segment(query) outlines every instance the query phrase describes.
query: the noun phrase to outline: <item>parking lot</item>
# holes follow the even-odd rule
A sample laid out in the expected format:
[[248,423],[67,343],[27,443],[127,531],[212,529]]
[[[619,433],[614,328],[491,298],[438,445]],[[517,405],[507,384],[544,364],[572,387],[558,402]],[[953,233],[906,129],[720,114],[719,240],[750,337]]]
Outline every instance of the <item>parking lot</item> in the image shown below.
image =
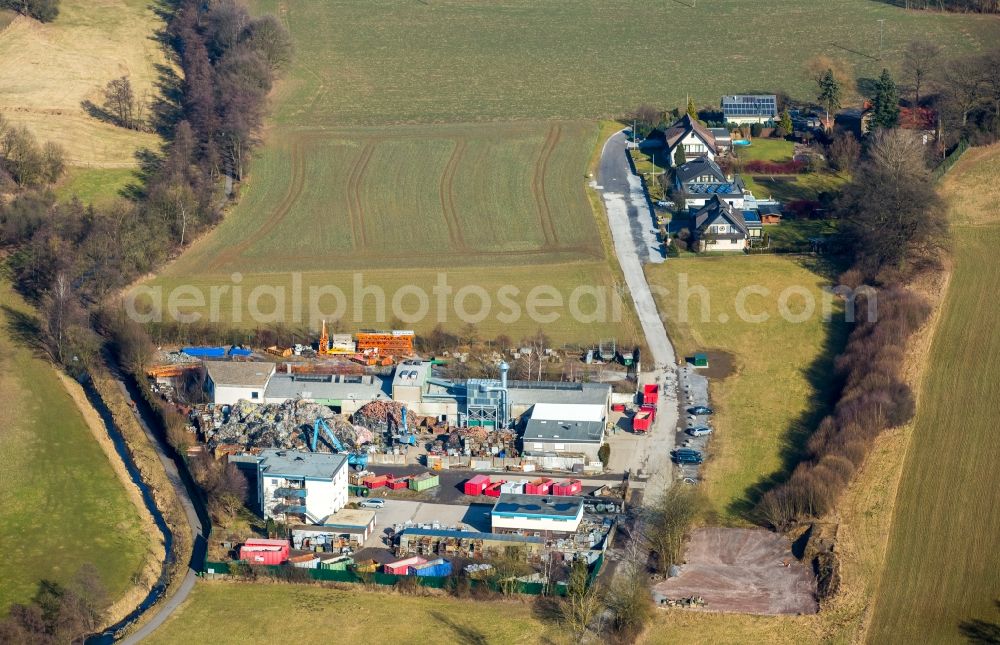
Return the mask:
[[[708,390],[709,379],[688,363],[678,369],[680,396],[682,411],[681,421],[678,425],[676,443],[677,448],[688,448],[700,451],[703,455],[707,457],[707,447],[711,435],[694,437],[687,433],[689,427],[706,426],[714,430],[710,415],[692,415],[687,411],[694,406],[710,406]],[[684,464],[678,466],[680,477],[687,481],[698,481],[700,477],[700,466],[693,464]]]

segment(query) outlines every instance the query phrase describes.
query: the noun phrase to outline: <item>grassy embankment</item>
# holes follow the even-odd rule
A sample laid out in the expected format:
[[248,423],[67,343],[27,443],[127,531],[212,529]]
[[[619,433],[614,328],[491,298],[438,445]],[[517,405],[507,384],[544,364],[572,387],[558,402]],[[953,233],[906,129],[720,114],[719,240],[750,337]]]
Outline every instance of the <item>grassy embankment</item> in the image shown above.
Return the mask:
[[0,17],[0,111],[11,123],[28,127],[39,140],[59,143],[66,151],[69,172],[59,192],[67,198],[78,188],[81,199],[101,201],[115,196],[121,185],[123,170],[137,167],[135,152],[143,148],[157,149],[160,141],[156,134],[123,129],[89,115],[83,103],[103,104],[102,89],[112,79],[128,75],[137,95],[151,101],[155,94],[157,66],[166,62],[161,46],[153,34],[163,26],[151,4],[144,0],[61,0],[59,16],[54,22],[43,24],[23,16],[14,17],[6,28],[2,28],[5,17]]
[[44,579],[66,583],[85,562],[95,564],[113,600],[131,588],[156,535],[151,535],[104,452],[92,434],[83,415],[50,363],[38,357],[29,344],[34,313],[11,289],[6,280],[0,284],[2,306],[0,336],[0,398],[4,403],[0,416],[0,453],[6,458],[0,483],[0,538],[7,555],[0,564],[0,613],[5,613],[12,602],[28,602],[37,590],[37,583]]

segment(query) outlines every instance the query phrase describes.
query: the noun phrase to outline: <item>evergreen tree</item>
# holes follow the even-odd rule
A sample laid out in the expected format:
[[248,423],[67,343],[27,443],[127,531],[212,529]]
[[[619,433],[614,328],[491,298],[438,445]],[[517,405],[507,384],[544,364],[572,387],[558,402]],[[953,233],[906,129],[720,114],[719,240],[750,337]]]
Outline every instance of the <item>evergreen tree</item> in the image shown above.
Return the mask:
[[890,129],[897,127],[899,120],[899,99],[897,87],[887,69],[883,69],[881,75],[876,84],[872,116],[869,125],[869,131],[881,128]]
[[678,144],[674,154],[674,165],[678,167],[686,163],[686,155],[683,144]]
[[785,109],[782,114],[779,124],[779,128],[787,135],[793,132],[793,124],[790,115],[789,111]]
[[687,114],[691,116],[691,118],[697,120],[698,116],[696,107],[693,99],[689,97],[687,107]]
[[826,109],[826,118],[829,124],[830,113],[840,107],[841,93],[842,92],[840,84],[835,77],[832,69],[828,69],[818,80],[819,92],[817,98]]

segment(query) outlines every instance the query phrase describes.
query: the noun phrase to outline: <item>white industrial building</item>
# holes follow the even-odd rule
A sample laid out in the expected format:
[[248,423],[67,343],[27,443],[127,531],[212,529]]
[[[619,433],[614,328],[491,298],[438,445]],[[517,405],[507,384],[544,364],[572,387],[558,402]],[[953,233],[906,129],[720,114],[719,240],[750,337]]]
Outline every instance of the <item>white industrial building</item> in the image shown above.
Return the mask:
[[581,455],[589,462],[597,461],[599,449],[603,442],[607,420],[607,407],[603,404],[568,404],[538,403],[531,408],[522,437],[523,451],[526,456],[560,456]]
[[279,404],[291,399],[298,399],[329,406],[339,413],[352,414],[366,404],[376,400],[387,401],[391,399],[390,392],[383,379],[373,375],[337,375],[277,373],[270,378],[265,389],[264,402],[270,404]]
[[264,393],[269,380],[276,370],[274,364],[261,362],[217,361],[204,361],[207,375],[205,389],[212,402],[218,405],[232,405],[242,400],[260,403],[264,402]]
[[514,532],[526,534],[563,534],[574,533],[578,530],[583,514],[583,497],[573,496],[533,495],[515,494],[501,494],[491,512],[492,529],[494,533],[505,533]]
[[348,477],[347,456],[342,454],[316,453],[269,449],[262,451],[258,458],[258,502],[265,517],[287,522],[291,519],[305,520],[314,525],[344,508],[348,501]]

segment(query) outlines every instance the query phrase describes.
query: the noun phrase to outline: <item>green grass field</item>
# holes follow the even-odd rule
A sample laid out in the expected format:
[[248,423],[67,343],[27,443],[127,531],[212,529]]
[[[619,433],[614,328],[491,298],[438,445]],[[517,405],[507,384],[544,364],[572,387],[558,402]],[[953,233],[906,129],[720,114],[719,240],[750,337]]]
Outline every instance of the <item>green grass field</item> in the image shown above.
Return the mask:
[[[652,286],[667,290],[656,299],[679,356],[689,356],[698,351],[720,351],[732,355],[734,371],[728,378],[711,380],[711,394],[716,432],[710,445],[712,456],[705,469],[705,487],[712,509],[724,524],[742,524],[743,514],[753,502],[757,489],[785,470],[821,410],[831,357],[843,341],[844,323],[822,321],[823,288],[829,282],[796,258],[766,255],[682,258],[646,268]],[[767,290],[768,295],[747,295],[743,310],[751,316],[766,315],[768,319],[755,322],[739,315],[738,293],[747,286]],[[805,312],[806,293],[815,305],[815,314],[798,323],[780,315],[782,301],[793,315]],[[681,279],[692,289],[705,288],[709,310],[703,319],[701,296],[693,295],[682,304]],[[837,305],[831,302],[831,311],[836,315]]]
[[239,209],[209,237],[168,270],[167,275],[189,275],[205,268],[220,274],[252,267],[257,271],[295,271],[337,268],[468,266],[490,263],[532,264],[573,259],[603,259],[597,224],[583,189],[588,160],[599,130],[594,122],[551,123],[453,127],[432,126],[343,131],[298,131],[279,138],[264,150],[244,191]]
[[0,454],[4,455],[5,466],[0,474],[0,541],[7,555],[0,564],[0,614],[4,614],[13,602],[29,602],[37,590],[37,583],[43,579],[65,582],[72,577],[83,563],[95,564],[114,599],[129,587],[131,577],[139,568],[150,537],[145,535],[136,510],[82,416],[49,363],[36,357],[33,351],[14,339],[18,322],[31,312],[4,280],[0,285],[3,327],[0,331],[0,399],[4,403],[0,418]]
[[108,204],[118,198],[126,187],[138,183],[138,179],[134,171],[130,169],[110,168],[89,168],[69,167],[55,188],[56,197],[61,201],[68,201],[74,197],[86,204],[92,204],[98,207]]
[[528,602],[479,602],[442,597],[419,597],[370,592],[355,588],[345,591],[302,585],[272,585],[200,582],[180,610],[146,641],[151,644],[276,642],[323,643],[376,642],[380,643],[531,644],[543,642],[558,644],[567,642],[557,629],[535,617]]
[[994,250],[1000,242],[1000,220],[995,209],[983,211],[965,201],[969,193],[986,192],[975,199],[981,202],[1000,196],[994,181],[985,191],[979,179],[1000,174],[1000,145],[988,150],[971,150],[941,185],[952,203],[948,215],[961,224],[954,229],[955,268],[928,360],[930,364],[921,391],[915,428],[909,447],[897,499],[886,566],[876,599],[869,642],[996,642],[972,638],[975,633],[1000,632],[1000,554],[997,549],[1000,524],[996,482],[1000,452],[994,421],[1000,386],[995,370],[1000,368],[1000,340],[992,322],[996,317],[995,286],[999,273]]
[[[819,53],[844,60],[859,76],[875,78],[884,66],[895,68],[909,39],[925,35],[952,52],[981,48],[996,40],[1000,30],[994,18],[904,11],[881,1],[837,0],[819,3],[802,0],[710,0],[696,3],[632,0],[610,3],[593,0],[509,1],[501,4],[468,0],[413,2],[337,0],[254,0],[255,9],[276,13],[290,27],[298,52],[275,108],[275,121],[282,126],[333,126],[524,119],[587,119],[619,115],[645,102],[665,108],[684,105],[689,93],[699,105],[718,106],[721,95],[757,90],[783,90],[799,99],[812,100],[816,92],[803,63]],[[710,48],[698,39],[678,42],[676,35],[701,34],[709,23],[713,26]],[[876,61],[880,19],[885,19],[884,61]]]

